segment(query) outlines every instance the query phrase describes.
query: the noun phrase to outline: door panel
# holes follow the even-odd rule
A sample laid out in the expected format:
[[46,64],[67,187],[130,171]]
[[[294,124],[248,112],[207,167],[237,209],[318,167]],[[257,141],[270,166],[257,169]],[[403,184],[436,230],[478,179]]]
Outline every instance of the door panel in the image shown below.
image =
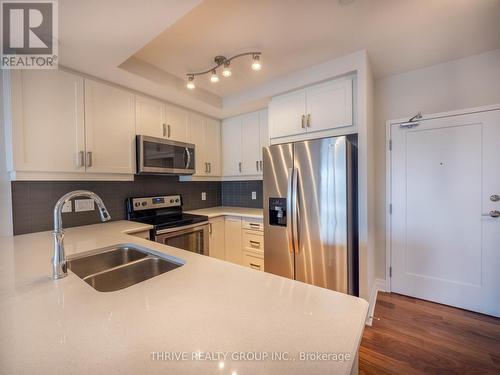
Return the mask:
[[241,121],[240,116],[225,120],[222,123],[222,136],[223,158],[223,176],[236,176],[241,175],[241,171],[239,169],[242,155],[241,146],[242,140],[241,125]]
[[221,149],[220,145],[221,141],[220,126],[220,122],[210,118],[206,118],[205,147],[205,151],[206,159],[209,164],[209,170],[208,175],[213,176],[221,176]]
[[345,293],[348,292],[348,278],[347,261],[348,257],[347,238],[347,176],[346,143],[345,137],[338,137],[294,143],[294,163],[298,177],[298,227],[299,247],[295,262],[296,279],[311,284]]
[[302,116],[305,115],[306,91],[304,89],[273,98],[269,105],[270,134],[272,138],[282,137],[304,133],[306,131],[302,122]]
[[165,118],[165,104],[159,101],[141,96],[136,95],[136,134],[141,135],[145,135],[153,137],[159,137],[166,138],[166,134],[164,134]]
[[241,117],[242,139],[241,145],[242,153],[242,175],[254,175],[259,174],[260,170],[260,141],[259,118],[259,112],[252,112]]
[[206,120],[199,115],[192,113],[189,116],[189,143],[195,144],[195,175],[206,175],[208,171],[206,156],[205,143],[205,124]]
[[187,112],[180,108],[173,106],[167,105],[166,108],[167,137],[169,139],[181,142],[185,142],[187,138],[188,122],[189,117]]
[[489,112],[422,121],[419,126],[409,129],[393,125],[391,129],[392,146],[391,161],[392,177],[391,188],[392,204],[391,227],[391,262],[392,270],[391,289],[396,292],[420,298],[489,314],[500,316],[499,270],[500,264],[500,218],[493,218],[487,215],[489,211],[500,208],[500,203],[491,201],[490,196],[494,194],[500,195],[500,178],[498,173],[500,140],[500,111]]
[[[289,199],[287,190],[288,186],[289,171],[293,166],[293,144],[284,144],[269,147],[264,150],[264,166],[263,170],[264,180],[263,192],[264,200],[264,247],[265,271],[268,272],[293,279],[294,277],[294,253],[289,251],[289,247],[286,227],[269,225],[269,198],[285,198]],[[290,220],[290,213],[287,212],[287,220]]]

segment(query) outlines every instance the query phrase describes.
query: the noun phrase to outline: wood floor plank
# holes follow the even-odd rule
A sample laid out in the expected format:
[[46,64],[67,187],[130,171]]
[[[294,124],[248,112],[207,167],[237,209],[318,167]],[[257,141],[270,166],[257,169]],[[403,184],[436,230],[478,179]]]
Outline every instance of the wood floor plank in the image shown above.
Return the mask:
[[379,293],[372,327],[366,327],[360,349],[360,375],[378,374],[384,375],[391,374],[500,374],[500,319],[396,294]]

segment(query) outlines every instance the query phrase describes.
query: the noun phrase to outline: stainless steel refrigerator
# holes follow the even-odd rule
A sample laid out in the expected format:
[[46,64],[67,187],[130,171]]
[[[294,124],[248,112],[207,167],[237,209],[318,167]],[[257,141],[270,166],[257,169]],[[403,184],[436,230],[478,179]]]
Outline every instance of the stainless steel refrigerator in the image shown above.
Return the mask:
[[356,138],[343,136],[269,146],[263,149],[264,201],[264,265],[265,271],[307,283],[349,294],[358,295],[357,183],[357,159]]

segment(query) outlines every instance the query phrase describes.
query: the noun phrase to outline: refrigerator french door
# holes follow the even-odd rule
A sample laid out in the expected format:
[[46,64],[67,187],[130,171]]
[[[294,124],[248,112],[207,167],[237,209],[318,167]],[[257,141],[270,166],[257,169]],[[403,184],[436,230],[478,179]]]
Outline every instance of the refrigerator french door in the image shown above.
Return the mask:
[[356,146],[348,137],[343,136],[269,146],[263,150],[264,201],[265,271],[318,286],[349,294],[358,295],[357,224]]

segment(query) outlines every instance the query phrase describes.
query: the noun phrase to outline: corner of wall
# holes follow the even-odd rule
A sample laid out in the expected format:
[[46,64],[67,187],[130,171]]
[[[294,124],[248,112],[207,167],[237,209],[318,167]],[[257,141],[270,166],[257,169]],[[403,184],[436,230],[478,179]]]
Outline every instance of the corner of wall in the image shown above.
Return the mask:
[[0,106],[0,145],[3,145],[0,148],[0,235],[8,236],[13,234],[12,210],[11,187],[10,177],[7,171],[7,151],[5,135],[5,126],[6,120],[4,116],[6,113],[3,106],[8,104],[5,99],[3,74],[0,74],[0,103],[2,103]]

